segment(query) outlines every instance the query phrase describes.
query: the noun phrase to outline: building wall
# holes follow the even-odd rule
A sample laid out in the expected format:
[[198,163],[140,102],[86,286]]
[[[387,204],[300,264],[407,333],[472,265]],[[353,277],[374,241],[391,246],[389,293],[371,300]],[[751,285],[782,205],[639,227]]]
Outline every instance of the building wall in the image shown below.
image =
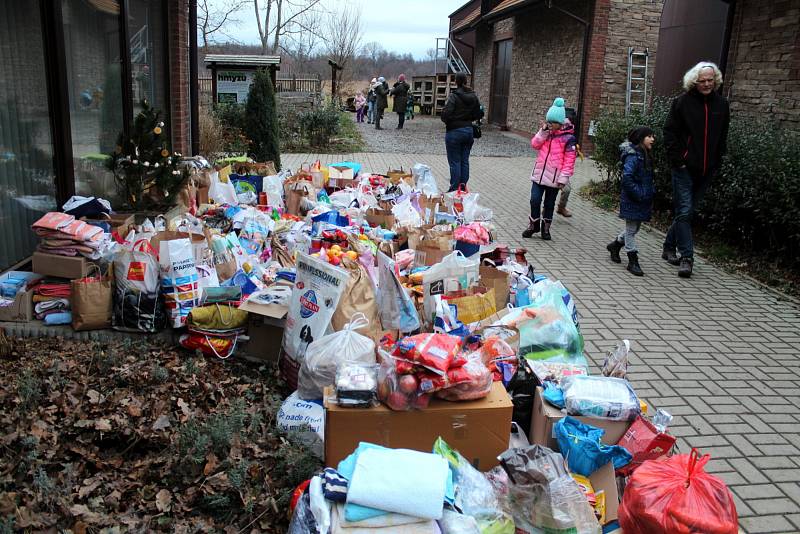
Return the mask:
[[800,0],[771,1],[767,0],[741,0],[736,4],[730,44],[724,91],[730,100],[732,113],[770,116],[784,125],[794,128],[800,127]]
[[[528,132],[534,132],[557,96],[565,98],[567,107],[576,107],[579,91],[584,28],[579,22],[558,11],[540,6],[516,16],[513,45],[511,91],[509,99],[508,128]],[[559,3],[560,7],[584,19],[589,15],[589,2],[572,0]]]
[[186,155],[190,154],[190,131],[191,111],[189,103],[189,88],[190,84],[189,71],[189,51],[188,28],[189,0],[170,0],[169,5],[169,10],[170,37],[168,42],[171,75],[170,88],[171,114],[170,114],[173,150]]

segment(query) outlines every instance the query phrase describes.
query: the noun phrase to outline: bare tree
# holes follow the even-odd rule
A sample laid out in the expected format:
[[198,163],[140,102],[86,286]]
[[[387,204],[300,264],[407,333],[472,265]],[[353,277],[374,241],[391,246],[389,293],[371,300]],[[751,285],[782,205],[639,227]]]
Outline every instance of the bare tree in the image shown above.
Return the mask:
[[[309,18],[311,12],[320,12],[322,7],[322,0],[252,0],[255,12],[260,41],[263,54],[271,53],[276,54],[281,50],[281,38],[288,34],[299,34],[305,31],[311,31],[307,25],[309,20],[313,20],[317,17]],[[273,14],[275,18],[273,22],[272,18]]]
[[337,63],[342,69],[340,74],[342,82],[349,81],[351,74],[350,63],[357,56],[363,37],[363,27],[359,9],[349,6],[343,6],[337,11],[330,14],[327,19],[325,49],[330,59]]
[[247,4],[247,0],[197,0],[197,21],[198,29],[201,33],[204,48],[207,49],[215,34],[219,33],[225,35],[228,39],[232,39],[224,30],[226,24],[232,24],[241,22],[235,16],[243,6]]

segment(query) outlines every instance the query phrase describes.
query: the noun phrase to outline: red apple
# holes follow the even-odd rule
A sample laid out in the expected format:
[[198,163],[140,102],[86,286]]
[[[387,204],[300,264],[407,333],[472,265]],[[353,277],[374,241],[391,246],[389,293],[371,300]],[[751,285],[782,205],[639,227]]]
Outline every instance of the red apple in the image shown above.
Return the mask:
[[411,394],[416,392],[418,388],[418,382],[415,376],[411,375],[402,375],[399,380],[399,389],[402,393],[407,394]]
[[405,411],[409,409],[409,402],[407,396],[399,392],[396,391],[389,394],[386,403],[389,408],[393,410],[400,411]]
[[412,402],[410,406],[414,409],[422,410],[428,407],[432,394],[421,394],[423,395],[416,396]]

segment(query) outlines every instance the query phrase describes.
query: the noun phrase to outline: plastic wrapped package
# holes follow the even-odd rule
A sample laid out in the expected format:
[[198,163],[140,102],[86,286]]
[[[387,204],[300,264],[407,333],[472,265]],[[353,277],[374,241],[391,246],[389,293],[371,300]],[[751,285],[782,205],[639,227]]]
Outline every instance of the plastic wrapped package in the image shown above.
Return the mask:
[[560,384],[563,379],[568,376],[583,375],[588,375],[588,370],[585,366],[559,362],[536,360],[528,360],[528,364],[540,383],[550,382],[554,384]]
[[[425,409],[428,405],[433,393],[424,393],[420,391],[420,381],[411,372],[412,366],[394,358],[381,350],[381,360],[378,375],[378,383],[377,396],[379,400],[395,411],[405,411],[415,409]],[[408,366],[406,374],[398,371],[398,364]]]
[[607,353],[602,366],[602,375],[624,379],[626,377],[629,360],[630,344],[630,340],[624,339],[618,344],[614,350]]
[[298,385],[298,393],[302,399],[318,399],[322,397],[324,388],[335,383],[338,367],[346,362],[355,362],[371,365],[376,363],[374,342],[369,338],[358,333],[357,329],[367,327],[370,323],[362,313],[352,315],[350,322],[346,324],[342,330],[323,337],[309,344],[299,372]]
[[472,357],[461,367],[454,369],[448,370],[447,377],[452,385],[437,392],[436,397],[450,401],[456,401],[477,400],[485,397],[490,393],[493,382],[493,375],[483,363],[479,357]]
[[309,493],[305,492],[298,501],[293,513],[287,534],[318,534],[318,527],[316,521],[312,512]]
[[357,407],[371,407],[376,400],[377,388],[377,366],[373,364],[368,364],[347,361],[340,365],[336,374],[335,385],[337,398],[337,402],[340,406]]
[[[586,360],[583,354],[584,340],[567,309],[558,290],[554,288],[544,292],[528,307],[523,308],[521,313],[533,313],[534,317],[528,320],[521,321],[518,326],[520,333],[520,349],[519,354],[530,359],[558,361],[586,366]],[[502,322],[506,324],[514,319],[504,317]]]
[[513,517],[517,529],[536,534],[601,534],[601,528],[587,499],[574,479],[567,473],[562,455],[545,447],[534,445],[525,448],[510,449],[501,454],[499,460],[510,478],[509,494]]
[[461,350],[461,338],[445,334],[433,334],[427,333],[406,337],[399,341],[393,355],[413,362],[426,368],[437,374],[445,375],[450,368],[455,358]]
[[566,377],[561,381],[561,388],[564,394],[565,404],[568,413],[572,415],[581,415],[621,421],[631,421],[637,417],[641,411],[640,403],[630,384],[627,380],[612,377],[575,375]]
[[629,478],[619,510],[620,525],[626,534],[689,534],[693,533],[716,534],[734,534],[738,532],[738,517],[734,500],[730,491],[722,480],[704,471],[704,466],[710,459],[709,455],[700,456],[694,448],[690,454],[676,455],[666,459],[646,461]]

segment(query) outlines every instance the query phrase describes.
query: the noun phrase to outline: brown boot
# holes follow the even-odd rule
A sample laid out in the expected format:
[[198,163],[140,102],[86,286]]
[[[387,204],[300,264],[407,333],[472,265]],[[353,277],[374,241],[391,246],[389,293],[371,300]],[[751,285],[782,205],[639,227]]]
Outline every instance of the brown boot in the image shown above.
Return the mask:
[[566,218],[572,217],[572,214],[570,210],[564,206],[564,207],[559,206],[557,209],[557,213],[562,216]]

